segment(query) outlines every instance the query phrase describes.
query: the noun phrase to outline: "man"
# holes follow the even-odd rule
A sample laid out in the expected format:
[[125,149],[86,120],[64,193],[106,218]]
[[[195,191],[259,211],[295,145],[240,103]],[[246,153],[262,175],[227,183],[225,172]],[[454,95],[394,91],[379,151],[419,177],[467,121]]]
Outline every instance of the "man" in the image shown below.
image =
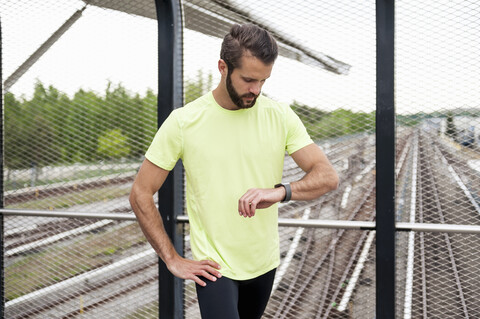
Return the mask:
[[[146,155],[132,188],[130,202],[145,236],[171,272],[178,278],[195,280],[202,318],[261,318],[269,299],[276,269],[279,264],[278,201],[315,199],[338,186],[338,175],[320,148],[312,142],[300,120],[288,105],[278,103],[261,95],[261,87],[270,76],[278,51],[277,44],[268,32],[253,25],[234,25],[224,39],[218,64],[221,80],[217,88],[182,108],[174,110],[158,131]],[[188,260],[178,255],[165,232],[161,218],[152,198],[161,186],[178,159],[182,159],[187,179],[186,194],[190,228],[190,239],[194,260]],[[286,150],[306,173],[302,179],[289,184],[280,184]]]

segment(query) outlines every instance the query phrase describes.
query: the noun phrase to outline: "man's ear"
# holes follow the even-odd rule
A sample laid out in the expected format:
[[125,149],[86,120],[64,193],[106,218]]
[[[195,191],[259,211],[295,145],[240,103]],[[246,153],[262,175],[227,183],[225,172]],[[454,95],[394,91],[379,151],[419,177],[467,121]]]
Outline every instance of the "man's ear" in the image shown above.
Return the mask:
[[224,76],[226,77],[228,73],[228,67],[226,63],[223,59],[220,59],[218,62],[218,68],[220,73],[222,77]]

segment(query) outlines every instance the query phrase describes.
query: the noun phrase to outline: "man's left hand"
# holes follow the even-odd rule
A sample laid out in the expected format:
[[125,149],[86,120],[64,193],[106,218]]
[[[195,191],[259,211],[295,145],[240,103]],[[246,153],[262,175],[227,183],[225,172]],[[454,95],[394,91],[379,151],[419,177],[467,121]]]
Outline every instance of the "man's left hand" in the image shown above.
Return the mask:
[[285,196],[285,187],[279,187],[277,188],[269,188],[265,189],[259,188],[254,188],[250,189],[239,199],[238,206],[238,211],[241,216],[248,217],[252,217],[255,215],[256,209],[260,209],[267,208],[276,203],[281,201]]

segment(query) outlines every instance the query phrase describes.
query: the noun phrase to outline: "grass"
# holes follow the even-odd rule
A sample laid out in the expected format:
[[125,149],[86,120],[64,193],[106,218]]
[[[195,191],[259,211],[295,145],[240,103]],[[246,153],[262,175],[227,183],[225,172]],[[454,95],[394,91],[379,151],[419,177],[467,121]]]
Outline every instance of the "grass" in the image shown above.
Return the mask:
[[6,205],[6,208],[15,209],[35,209],[44,210],[65,209],[76,205],[89,204],[94,202],[111,200],[120,197],[129,195],[130,189],[130,185],[126,186],[122,185],[113,185],[110,186],[69,193],[61,195],[24,202],[10,205]]
[[[121,169],[103,169],[91,170],[87,171],[85,170],[74,172],[68,179],[64,178],[48,179],[40,179],[35,182],[35,186],[40,186],[53,184],[58,183],[63,183],[70,182],[76,180],[82,180],[95,177],[102,177],[114,174],[120,174],[130,172],[135,173],[137,172],[129,168],[123,168]],[[30,177],[27,179],[5,180],[4,184],[5,191],[17,190],[30,185],[31,181]]]
[[14,263],[5,268],[5,295],[8,301],[36,290],[110,263],[119,255],[129,248],[147,242],[136,222],[120,228],[108,229],[96,234],[91,234],[77,238],[70,242],[64,241],[40,251],[34,252],[18,258]]

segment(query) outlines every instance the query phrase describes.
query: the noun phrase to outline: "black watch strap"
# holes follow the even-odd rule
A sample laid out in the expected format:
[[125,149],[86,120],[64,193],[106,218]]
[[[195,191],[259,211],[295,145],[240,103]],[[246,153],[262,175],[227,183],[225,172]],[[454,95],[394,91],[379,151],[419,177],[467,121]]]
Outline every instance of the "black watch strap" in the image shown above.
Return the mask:
[[286,192],[284,199],[281,201],[282,203],[287,202],[291,200],[292,193],[290,185],[290,183],[280,183],[273,186],[276,188],[280,187],[284,187]]

